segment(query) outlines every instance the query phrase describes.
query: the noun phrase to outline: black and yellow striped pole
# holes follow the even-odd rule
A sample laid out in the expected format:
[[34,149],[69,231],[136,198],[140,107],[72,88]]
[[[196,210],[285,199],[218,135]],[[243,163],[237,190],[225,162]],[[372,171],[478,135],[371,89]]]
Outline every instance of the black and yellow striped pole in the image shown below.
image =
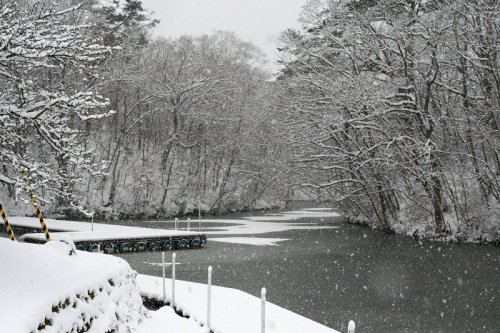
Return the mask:
[[12,229],[9,223],[3,207],[0,202],[0,214],[4,222],[5,227],[5,231],[8,233],[9,237],[9,239],[15,241],[15,237]]
[[[31,190],[28,190],[28,193],[31,199],[31,201],[34,207],[37,218],[39,219],[42,230],[48,242],[51,240],[48,229],[44,220],[43,221],[43,216],[39,206],[37,202],[36,198]],[[22,176],[27,183],[29,182],[27,178],[27,174],[26,172],[22,172]]]

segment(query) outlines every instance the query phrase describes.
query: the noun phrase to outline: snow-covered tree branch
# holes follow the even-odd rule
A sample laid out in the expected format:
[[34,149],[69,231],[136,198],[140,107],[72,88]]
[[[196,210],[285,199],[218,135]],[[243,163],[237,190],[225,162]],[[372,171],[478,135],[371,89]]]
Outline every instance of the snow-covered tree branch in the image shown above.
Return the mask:
[[47,2],[38,2],[31,5],[22,7],[13,1],[4,3],[0,9],[0,80],[2,84],[0,95],[0,127],[1,183],[20,185],[20,171],[28,171],[34,190],[50,190],[46,193],[52,197],[71,199],[72,193],[72,186],[79,178],[83,170],[97,175],[101,173],[100,166],[91,162],[92,149],[85,149],[80,143],[80,124],[90,119],[97,119],[111,115],[112,111],[105,111],[108,102],[91,87],[86,85],[87,78],[98,75],[95,67],[112,51],[110,47],[103,46],[98,38],[92,39],[88,38],[90,25],[72,24],[68,16],[80,10],[81,6],[59,7]]

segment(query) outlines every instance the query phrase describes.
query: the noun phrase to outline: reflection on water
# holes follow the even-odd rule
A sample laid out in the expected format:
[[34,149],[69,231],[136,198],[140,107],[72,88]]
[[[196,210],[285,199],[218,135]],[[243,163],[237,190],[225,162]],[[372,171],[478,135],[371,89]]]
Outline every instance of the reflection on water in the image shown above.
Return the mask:
[[[297,223],[339,224],[339,229],[305,230],[294,230],[257,235],[258,237],[289,238],[275,246],[256,246],[209,242],[207,247],[202,250],[177,251],[177,260],[180,264],[176,271],[178,279],[205,283],[207,265],[214,266],[213,284],[238,288],[258,297],[261,286],[268,289],[268,300],[333,328],[345,331],[348,320],[355,320],[358,332],[500,332],[500,248],[486,245],[464,245],[412,240],[398,235],[389,235],[343,222],[341,218],[301,219]],[[161,267],[153,264],[161,262],[161,255],[157,253],[123,254],[133,268],[142,273],[161,276]]]

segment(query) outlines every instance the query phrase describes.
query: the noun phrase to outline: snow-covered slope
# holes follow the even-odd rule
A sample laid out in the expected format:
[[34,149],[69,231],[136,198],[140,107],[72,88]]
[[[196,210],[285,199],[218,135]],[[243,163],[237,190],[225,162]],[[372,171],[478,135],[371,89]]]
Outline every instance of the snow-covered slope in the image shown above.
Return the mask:
[[[261,299],[236,289],[212,286],[211,317],[211,330],[216,333],[231,333],[235,332],[256,333],[261,332]],[[316,333],[339,333],[339,332],[267,301],[266,308],[266,332],[273,333],[305,332]],[[207,285],[177,280],[176,285],[176,309],[201,325],[206,325],[207,297]],[[163,292],[163,278],[139,274],[138,282],[142,295],[150,298],[161,299]],[[166,301],[171,302],[171,280],[166,278]]]
[[5,333],[49,332],[92,332],[99,333],[111,331],[128,332],[129,328],[137,327],[144,316],[142,301],[135,280],[136,274],[124,260],[112,256],[78,251],[76,255],[70,255],[66,244],[54,241],[45,245],[27,244],[0,238],[0,286],[0,332]]
[[151,311],[147,313],[147,317],[139,328],[135,333],[205,333],[209,333],[209,329],[205,326],[200,326],[195,320],[184,318],[175,313],[173,309],[169,306],[165,306],[156,311]]

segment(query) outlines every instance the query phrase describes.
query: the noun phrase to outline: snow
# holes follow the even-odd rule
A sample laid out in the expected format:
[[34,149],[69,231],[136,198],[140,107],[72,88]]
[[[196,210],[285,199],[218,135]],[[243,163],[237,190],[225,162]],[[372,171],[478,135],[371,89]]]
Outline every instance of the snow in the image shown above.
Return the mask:
[[[309,230],[338,228],[337,226],[329,225],[320,226],[315,223],[281,223],[285,221],[294,221],[305,217],[318,218],[325,218],[338,217],[339,214],[328,208],[320,208],[284,212],[279,214],[271,214],[263,216],[252,216],[241,219],[201,219],[203,234],[212,235],[237,235],[260,234],[293,230]],[[146,228],[107,224],[94,223],[92,232],[92,224],[87,222],[81,222],[45,219],[48,229],[62,230],[66,232],[50,233],[53,239],[69,238],[75,241],[96,241],[108,239],[126,239],[156,237],[189,236],[200,234],[200,232],[180,230],[171,230]],[[39,228],[39,222],[36,218],[22,217],[10,217],[10,225]],[[251,245],[273,245],[264,241],[254,240]],[[46,239],[43,234],[29,234],[30,238]],[[191,228],[197,229],[199,221],[191,220]],[[214,223],[222,223],[228,225],[219,227],[210,227]],[[237,243],[249,244],[247,240],[241,237]],[[170,221],[145,221],[149,223],[161,223],[174,222]],[[186,228],[187,223],[180,220],[179,225]]]
[[[66,232],[51,233],[51,238],[56,240],[71,239],[76,242],[79,241],[94,241],[110,239],[126,239],[141,238],[160,237],[191,236],[199,233],[178,230],[171,230],[144,228],[119,225],[93,223],[93,227],[94,231],[90,231],[92,227],[92,223],[45,219],[48,229],[62,230]],[[20,217],[11,217],[9,220],[11,225],[16,226],[22,226],[36,228],[40,228],[39,222],[36,218]],[[41,233],[35,234],[27,234],[22,236],[26,236],[43,240],[46,237]]]
[[10,178],[7,177],[1,174],[0,175],[0,182],[2,182],[8,184],[15,184],[15,181]]
[[[141,263],[146,264],[151,266],[155,266],[160,267],[164,264],[161,262],[156,262],[144,261]],[[165,262],[165,266],[168,267],[172,266],[172,263],[170,262]],[[181,265],[181,263],[176,262],[175,265],[177,266]]]
[[208,220],[202,220],[202,226],[206,229],[206,224],[215,223],[222,223],[233,224],[229,226],[218,226],[213,228],[217,230],[207,230],[204,233],[208,235],[239,235],[260,234],[286,231],[293,230],[306,230],[329,229],[339,228],[336,226],[319,226],[313,223],[305,225],[304,224],[284,223],[279,223],[271,221],[266,221],[236,220],[206,219]]
[[[238,332],[255,333],[260,332],[261,299],[246,293],[232,288],[212,286],[211,291],[212,295],[211,306],[211,331],[218,333],[229,333]],[[308,332],[321,333],[333,333],[337,331],[271,303],[266,302],[266,333]],[[206,323],[207,301],[207,286],[202,284],[176,280],[176,308],[182,312],[200,325]],[[139,274],[137,279],[142,295],[151,298],[162,299],[162,278]],[[167,301],[170,301],[171,289],[171,279],[166,279],[166,287]],[[272,300],[272,290],[268,290],[267,298]]]
[[151,311],[147,313],[147,318],[136,332],[137,333],[163,333],[167,332],[192,333],[207,333],[209,332],[208,328],[201,326],[194,321],[177,315],[171,307],[165,306],[156,311]]
[[338,217],[339,214],[330,209],[312,210],[306,210],[290,211],[279,214],[271,214],[263,216],[252,216],[239,220],[202,220],[202,224],[205,223],[217,222],[221,223],[236,224],[231,226],[216,227],[220,230],[211,231],[207,231],[206,234],[230,235],[259,234],[277,232],[281,232],[291,230],[306,230],[329,229],[337,228],[339,227],[330,225],[320,226],[314,223],[301,224],[293,223],[279,223],[282,221],[294,221],[303,218],[325,218]]
[[[168,232],[177,235],[182,235],[193,234],[183,231],[169,231],[161,229],[156,229],[135,227],[120,225],[106,224],[94,223],[93,226],[94,232],[111,232],[130,233],[134,233],[141,234],[139,233],[164,232]],[[51,228],[64,231],[72,231],[91,232],[92,224],[87,222],[79,222],[62,220],[44,219],[50,232]],[[36,218],[14,216],[9,218],[10,225],[13,225],[38,228],[40,227],[39,222]]]
[[210,238],[210,241],[231,243],[236,244],[254,245],[259,246],[278,246],[277,242],[285,241],[290,239],[280,238],[266,238],[246,237],[226,237],[222,238]]
[[91,328],[88,332],[105,332],[114,330],[127,333],[127,329],[137,327],[145,312],[135,281],[135,273],[125,261],[113,256],[77,251],[77,255],[69,256],[70,246],[59,242],[50,242],[46,245],[27,244],[0,238],[0,263],[2,270],[0,277],[0,328],[2,333],[34,332],[41,324],[48,322],[44,332],[63,332],[70,331],[74,328],[81,329],[91,321]]
[[386,21],[378,20],[380,21],[376,21],[370,22],[370,25],[376,33],[383,34],[390,32],[392,30],[392,26]]
[[[155,229],[150,229],[138,228],[138,230],[103,231],[68,232],[59,232],[50,234],[51,238],[55,240],[61,240],[70,237],[74,242],[85,241],[98,241],[112,239],[125,239],[144,238],[161,237],[184,236],[191,236],[197,234],[192,232]],[[32,233],[21,236],[21,240],[26,236],[32,239],[34,238],[42,240],[45,240],[45,235],[41,233]]]
[[274,215],[258,216],[254,216],[246,217],[244,218],[253,221],[287,221],[299,219],[299,217],[297,216],[289,216],[281,214],[279,215]]
[[300,219],[305,217],[318,218],[323,218],[336,217],[340,216],[339,214],[330,209],[323,208],[319,209],[306,209],[302,210],[294,211],[283,212],[282,214],[268,214],[264,216],[257,216],[245,217],[248,219],[255,221],[278,221],[295,220]]
[[[293,221],[304,218],[329,218],[341,216],[329,208],[320,208],[318,209],[308,209],[284,212],[280,214],[271,214],[263,216],[251,216],[240,219],[202,219],[201,224],[205,234],[210,235],[239,235],[260,234],[293,230],[307,230],[330,229],[338,228],[338,226],[330,225],[324,225],[320,226],[315,223],[280,223],[284,221]],[[165,221],[146,221],[149,223],[173,223],[172,219]],[[229,224],[224,226],[208,227],[212,223]],[[200,222],[192,220],[191,225],[196,225]],[[183,225],[185,221],[179,221],[179,225]]]
[[[87,331],[97,333],[106,331],[148,333],[162,332],[207,333],[206,320],[206,285],[176,280],[176,309],[190,319],[182,318],[169,307],[164,307],[156,311],[146,311],[142,304],[141,295],[160,299],[162,291],[161,278],[136,274],[125,261],[117,257],[74,250],[72,241],[93,239],[124,238],[171,235],[192,235],[192,232],[131,227],[94,223],[94,231],[90,231],[91,223],[46,219],[49,228],[67,231],[50,234],[54,240],[43,245],[15,242],[0,238],[0,264],[3,269],[0,279],[0,285],[4,286],[0,292],[0,322],[10,324],[0,326],[2,333],[26,332],[36,331],[40,326],[46,333],[80,330],[90,327]],[[261,299],[235,289],[212,286],[211,330],[219,333],[240,331],[251,332],[260,332]],[[285,212],[281,214],[269,215],[256,220],[251,218],[238,220],[212,220],[216,222],[225,222],[231,226],[222,233],[264,233],[279,230],[322,228],[334,228],[334,226],[319,226],[314,224],[284,223],[279,221],[293,221],[299,217],[329,217],[338,215],[329,209]],[[268,302],[266,306],[266,319],[267,333],[298,331],[322,333],[331,333],[336,331],[290,311]],[[264,246],[277,246],[279,242],[289,240],[281,238],[234,237],[219,237],[212,241]],[[39,228],[38,220],[34,218],[11,217],[12,225]],[[171,280],[166,280],[167,302],[171,291]]]

